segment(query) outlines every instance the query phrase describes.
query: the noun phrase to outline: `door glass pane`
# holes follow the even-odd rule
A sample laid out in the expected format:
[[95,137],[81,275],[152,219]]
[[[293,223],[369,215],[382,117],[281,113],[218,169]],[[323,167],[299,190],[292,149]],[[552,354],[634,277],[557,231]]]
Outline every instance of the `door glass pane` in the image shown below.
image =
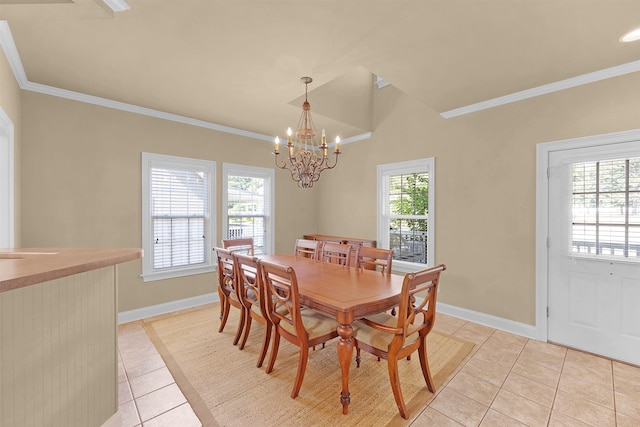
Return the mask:
[[575,163],[572,168],[572,240],[571,249],[572,253],[596,255],[608,257],[621,257],[640,260],[640,237],[637,231],[640,227],[640,158],[633,158],[595,162]]

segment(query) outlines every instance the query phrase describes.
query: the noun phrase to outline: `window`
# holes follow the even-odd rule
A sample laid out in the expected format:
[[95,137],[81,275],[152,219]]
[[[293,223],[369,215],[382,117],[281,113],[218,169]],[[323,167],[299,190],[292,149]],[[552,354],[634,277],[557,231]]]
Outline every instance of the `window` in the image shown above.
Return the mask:
[[619,258],[628,258],[640,260],[640,157],[623,159],[578,163],[572,164],[572,253]]
[[434,158],[382,165],[377,167],[378,205],[378,229],[377,238],[379,247],[388,248],[394,250],[394,269],[403,272],[415,271],[434,265],[434,209],[433,205],[434,197]]
[[147,153],[142,153],[142,239],[144,252],[142,277],[144,281],[156,280],[214,271],[214,265],[212,253],[212,244],[215,240],[214,229],[215,221],[213,205],[215,198],[215,162]]
[[254,239],[254,249],[255,255],[273,253],[273,229],[274,217],[273,213],[274,201],[274,170],[271,169],[224,163],[223,168],[223,239],[244,238],[250,237]]

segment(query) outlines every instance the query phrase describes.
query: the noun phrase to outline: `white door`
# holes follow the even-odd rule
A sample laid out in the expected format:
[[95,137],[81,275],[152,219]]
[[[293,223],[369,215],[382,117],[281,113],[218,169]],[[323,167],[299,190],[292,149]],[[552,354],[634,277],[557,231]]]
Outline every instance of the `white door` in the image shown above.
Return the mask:
[[640,141],[593,147],[549,152],[548,319],[548,340],[553,342],[635,364],[640,364]]

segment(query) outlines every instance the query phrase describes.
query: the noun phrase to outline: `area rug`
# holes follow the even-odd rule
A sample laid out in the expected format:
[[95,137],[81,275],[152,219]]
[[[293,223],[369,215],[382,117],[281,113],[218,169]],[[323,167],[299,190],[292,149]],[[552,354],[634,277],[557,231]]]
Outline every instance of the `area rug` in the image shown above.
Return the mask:
[[[341,375],[337,357],[336,340],[310,351],[307,369],[299,396],[295,399],[290,398],[297,365],[298,349],[282,339],[274,370],[268,375],[256,365],[264,328],[254,321],[246,346],[242,351],[232,344],[238,320],[238,309],[232,311],[224,331],[219,334],[219,305],[213,305],[147,321],[144,328],[164,360],[168,368],[204,426],[372,426],[407,425],[420,414],[434,396],[426,387],[420,368],[417,352],[409,361],[400,361],[400,379],[404,398],[411,416],[410,420],[403,420],[398,413],[390,386],[386,362],[363,351],[360,369],[353,362],[350,372],[349,384],[351,399],[348,415],[343,415],[339,397],[341,386]],[[433,330],[428,337],[428,356],[433,379],[439,388],[473,348],[473,344]]]

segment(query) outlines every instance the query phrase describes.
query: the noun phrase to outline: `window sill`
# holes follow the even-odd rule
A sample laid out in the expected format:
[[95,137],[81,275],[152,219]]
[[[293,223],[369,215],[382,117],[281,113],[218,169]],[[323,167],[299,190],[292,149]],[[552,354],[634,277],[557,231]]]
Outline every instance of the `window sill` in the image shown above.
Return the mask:
[[405,274],[408,273],[417,272],[428,268],[432,266],[426,264],[412,263],[410,262],[393,260],[392,264],[392,268],[393,272],[401,273]]
[[140,275],[142,276],[143,282],[148,282],[173,278],[182,277],[213,272],[215,271],[215,265],[207,265],[205,266],[184,268],[144,273]]

